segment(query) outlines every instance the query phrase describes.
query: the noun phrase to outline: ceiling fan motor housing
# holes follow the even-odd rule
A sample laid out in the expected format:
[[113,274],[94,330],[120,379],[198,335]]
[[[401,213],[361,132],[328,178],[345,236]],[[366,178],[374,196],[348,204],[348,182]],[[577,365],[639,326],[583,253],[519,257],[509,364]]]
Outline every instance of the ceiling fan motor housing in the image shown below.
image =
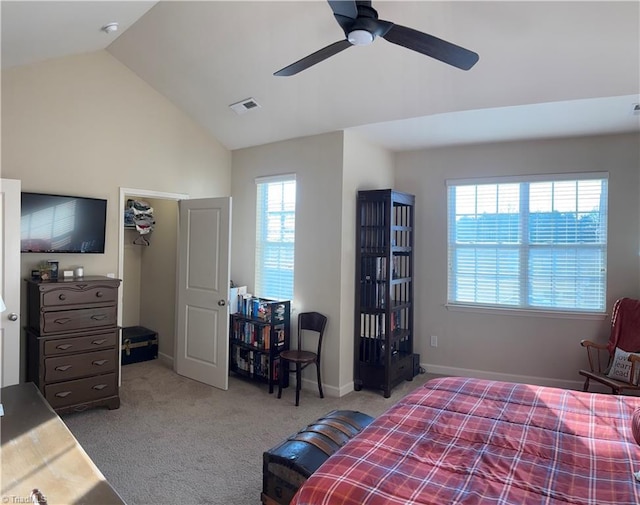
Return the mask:
[[[334,15],[343,29],[348,40],[355,45],[365,45],[372,42],[378,36],[384,36],[394,24],[386,21],[379,21],[377,11],[369,5],[362,5],[359,1],[357,7],[358,13],[357,18],[353,19],[338,14]],[[365,31],[371,34],[371,40],[363,43],[353,42],[351,34],[360,30]],[[356,40],[359,38],[356,36]]]

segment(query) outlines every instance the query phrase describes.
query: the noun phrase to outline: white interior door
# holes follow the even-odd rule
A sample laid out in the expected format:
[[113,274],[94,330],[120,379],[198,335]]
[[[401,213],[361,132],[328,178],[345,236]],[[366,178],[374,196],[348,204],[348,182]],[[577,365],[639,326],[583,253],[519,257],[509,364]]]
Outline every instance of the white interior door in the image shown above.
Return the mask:
[[17,385],[20,381],[20,308],[20,198],[21,184],[20,180],[2,179],[0,183],[0,236],[3,262],[0,272],[0,293],[7,309],[0,315],[0,386]]
[[230,241],[231,197],[184,200],[179,202],[178,262],[175,371],[179,374],[224,390],[228,389],[228,355],[229,349],[228,336],[229,316],[227,306],[230,277]]

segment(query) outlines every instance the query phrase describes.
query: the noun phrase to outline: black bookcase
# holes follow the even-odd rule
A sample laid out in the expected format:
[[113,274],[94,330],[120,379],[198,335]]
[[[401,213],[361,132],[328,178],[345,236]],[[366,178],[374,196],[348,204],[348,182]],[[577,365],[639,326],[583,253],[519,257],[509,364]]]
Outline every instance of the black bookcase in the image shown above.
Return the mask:
[[356,225],[356,280],[355,307],[354,386],[357,391],[363,387],[383,390],[385,397],[389,397],[392,389],[404,380],[412,380],[414,376],[413,335],[413,290],[414,196],[389,189],[358,191]]
[[[288,350],[290,343],[290,301],[274,300],[250,296],[245,296],[238,305],[238,312],[230,315],[230,338],[229,367],[231,372],[269,385],[269,393],[273,393],[274,385],[278,385],[279,375],[279,353],[284,350]],[[284,387],[288,386],[289,376],[284,378]]]

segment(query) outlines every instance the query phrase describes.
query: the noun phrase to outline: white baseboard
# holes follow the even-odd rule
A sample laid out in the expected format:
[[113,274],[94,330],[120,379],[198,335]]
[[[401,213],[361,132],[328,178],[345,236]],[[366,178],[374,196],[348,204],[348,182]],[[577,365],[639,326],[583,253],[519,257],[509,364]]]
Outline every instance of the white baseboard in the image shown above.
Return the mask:
[[173,369],[174,362],[174,358],[171,356],[167,355],[163,353],[159,353],[158,356],[159,361],[160,361],[165,365],[171,369]]
[[[338,398],[349,392],[351,390],[353,390],[353,382],[351,382],[351,389],[346,391],[344,394],[342,391],[345,390],[345,386],[338,388],[334,386],[329,386],[324,383],[322,384],[323,394],[328,397]],[[317,381],[311,379],[307,379],[303,377],[302,380],[302,390],[317,394],[318,394],[318,390]],[[290,377],[289,385],[289,389],[295,391],[296,381],[295,376],[293,373]]]
[[[514,382],[561,388],[581,391],[585,382],[581,379],[571,380],[542,377],[511,374],[444,366],[421,363],[421,367],[428,373],[449,376],[455,376]],[[354,391],[354,384],[352,381],[339,387],[323,385],[323,391],[327,397],[341,397],[353,391]],[[317,385],[315,381],[303,378],[303,382],[302,386],[303,390],[315,391],[317,394]],[[592,380],[590,388],[590,392],[611,393],[610,389],[603,387]],[[295,377],[291,377],[290,386],[295,388]],[[579,373],[576,369],[576,377]]]
[[[584,380],[567,380],[542,377],[511,374],[507,374],[496,372],[468,369],[420,363],[427,373],[449,376],[457,376],[509,382],[514,382],[576,390],[582,390]],[[576,369],[576,377],[579,373]]]
[[334,388],[339,397],[341,397],[349,393],[354,391],[354,383],[355,382],[351,381],[350,382],[344,385],[339,388]]

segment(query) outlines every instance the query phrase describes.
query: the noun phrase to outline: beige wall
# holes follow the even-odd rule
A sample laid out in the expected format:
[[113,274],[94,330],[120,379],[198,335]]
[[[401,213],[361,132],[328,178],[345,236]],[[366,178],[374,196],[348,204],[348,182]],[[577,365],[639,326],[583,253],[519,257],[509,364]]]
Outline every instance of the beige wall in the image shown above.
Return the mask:
[[[607,303],[609,308],[616,298],[624,296],[636,297],[640,296],[638,259],[639,231],[640,224],[638,215],[640,167],[639,136],[629,134],[612,136],[443,148],[397,154],[396,189],[416,194],[416,281],[415,285],[417,349],[428,371],[511,379],[578,387],[577,370],[586,366],[586,356],[579,343],[582,338],[606,340],[608,321],[576,318],[565,319],[537,316],[515,316],[486,313],[455,312],[445,308],[447,288],[447,250],[446,179],[491,176],[586,171],[609,171],[609,229]],[[430,335],[438,336],[438,348],[429,347]]]
[[[248,285],[248,292],[253,292],[254,285],[256,189],[255,178],[269,175],[295,173],[297,184],[295,271],[292,329],[297,327],[297,313],[304,311],[317,311],[327,315],[328,321],[322,353],[322,372],[327,394],[338,395],[342,339],[340,322],[342,307],[340,298],[341,272],[341,216],[343,147],[343,133],[338,132],[302,138],[233,151],[232,191],[233,199],[231,278],[239,285]],[[309,369],[304,376],[315,382],[314,370]]]
[[[108,200],[105,255],[58,255],[22,254],[22,276],[43,258],[59,259],[61,269],[82,263],[87,275],[115,273],[118,269],[119,187],[130,187],[163,192],[184,193],[193,197],[226,196],[230,194],[231,153],[207,132],[105,51],[58,59],[39,64],[2,70],[2,177],[22,180],[22,191],[36,191],[104,198]],[[172,304],[156,310],[174,312]]]

